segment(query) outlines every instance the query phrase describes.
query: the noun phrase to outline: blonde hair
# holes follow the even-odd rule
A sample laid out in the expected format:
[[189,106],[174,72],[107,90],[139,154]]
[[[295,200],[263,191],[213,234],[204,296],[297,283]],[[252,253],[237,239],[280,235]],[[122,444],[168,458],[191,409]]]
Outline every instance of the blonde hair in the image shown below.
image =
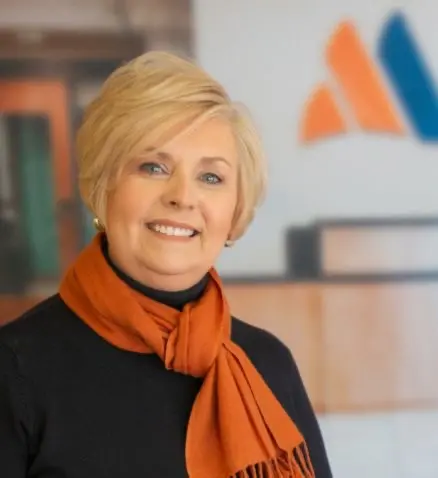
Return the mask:
[[77,138],[77,150],[79,170],[79,187],[83,200],[90,210],[105,223],[106,198],[110,189],[116,184],[118,175],[125,165],[148,147],[157,146],[157,142],[166,141],[195,125],[214,116],[223,115],[231,122],[240,153],[238,199],[232,227],[232,239],[237,239],[243,234],[253,218],[256,209],[264,197],[267,179],[265,159],[258,134],[246,110],[239,104],[232,102],[222,86],[194,63],[169,53],[161,52],[150,52],[138,57],[114,71],[103,85],[99,94],[87,108]]

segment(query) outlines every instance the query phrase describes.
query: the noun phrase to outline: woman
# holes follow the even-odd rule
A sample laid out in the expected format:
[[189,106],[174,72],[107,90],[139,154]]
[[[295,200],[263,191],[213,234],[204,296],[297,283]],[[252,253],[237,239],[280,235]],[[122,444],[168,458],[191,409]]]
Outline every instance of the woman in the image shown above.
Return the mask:
[[0,472],[7,478],[128,478],[331,477],[319,429],[294,361],[286,347],[270,334],[231,317],[220,280],[213,266],[223,247],[238,239],[248,227],[265,188],[265,170],[258,138],[249,119],[232,103],[221,86],[195,65],[166,53],[149,53],[121,67],[110,76],[96,100],[89,106],[78,136],[79,182],[83,199],[96,217],[95,224],[100,232],[68,270],[56,294],[0,331]]

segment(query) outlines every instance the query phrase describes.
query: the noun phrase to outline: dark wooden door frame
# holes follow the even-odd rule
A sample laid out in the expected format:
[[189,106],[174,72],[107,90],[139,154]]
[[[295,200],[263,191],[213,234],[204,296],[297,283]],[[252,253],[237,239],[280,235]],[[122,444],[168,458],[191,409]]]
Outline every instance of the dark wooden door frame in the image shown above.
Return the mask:
[[27,30],[21,31],[2,29],[0,33],[0,60],[18,60],[22,61],[31,60],[58,62],[66,61],[70,62],[87,60],[89,61],[106,59],[111,60],[125,60],[142,53],[147,47],[144,34],[131,31],[110,32],[104,31],[38,31],[34,32]]

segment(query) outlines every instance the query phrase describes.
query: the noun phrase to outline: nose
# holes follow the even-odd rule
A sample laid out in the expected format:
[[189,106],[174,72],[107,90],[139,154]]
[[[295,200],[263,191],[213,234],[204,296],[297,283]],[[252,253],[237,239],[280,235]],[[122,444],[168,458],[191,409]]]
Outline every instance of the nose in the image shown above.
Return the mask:
[[194,187],[189,178],[187,178],[182,174],[174,174],[167,182],[166,188],[162,197],[164,204],[169,207],[184,209],[194,209],[196,202]]

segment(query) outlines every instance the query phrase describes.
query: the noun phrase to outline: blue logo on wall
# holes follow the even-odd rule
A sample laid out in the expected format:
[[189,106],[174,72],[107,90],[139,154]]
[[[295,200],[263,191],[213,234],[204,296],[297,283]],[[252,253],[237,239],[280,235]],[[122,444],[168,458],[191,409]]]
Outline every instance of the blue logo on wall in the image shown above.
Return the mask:
[[435,82],[429,69],[422,52],[413,34],[410,30],[405,16],[399,12],[389,18],[382,30],[378,46],[378,57],[387,75],[393,90],[411,126],[418,136],[425,141],[438,141],[438,99]]

